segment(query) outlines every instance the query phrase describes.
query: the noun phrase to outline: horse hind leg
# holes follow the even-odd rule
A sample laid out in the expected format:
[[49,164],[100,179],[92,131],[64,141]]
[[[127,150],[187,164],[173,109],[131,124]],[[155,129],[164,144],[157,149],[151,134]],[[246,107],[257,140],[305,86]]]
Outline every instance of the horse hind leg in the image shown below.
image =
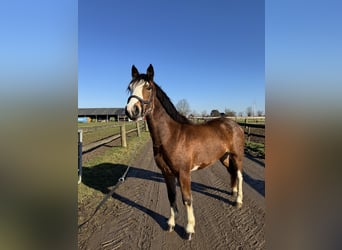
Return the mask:
[[229,155],[229,153],[227,153],[220,159],[221,163],[226,167],[228,172],[229,172],[231,180],[231,183],[230,181],[233,196],[237,196],[238,191],[237,178],[237,171],[236,167],[232,161],[232,159]]
[[232,169],[235,169],[237,182],[237,194],[236,205],[239,209],[242,205],[243,201],[243,190],[242,188],[243,184],[242,165],[242,158],[237,156],[234,156],[232,159],[232,165],[234,165],[234,168]]
[[239,209],[242,205],[243,195],[242,185],[243,181],[242,170],[242,159],[236,155],[230,155],[228,154],[220,159],[223,165],[227,167],[228,172],[230,173],[231,179],[231,185],[233,196],[237,197],[236,200],[236,205]]
[[171,232],[174,230],[175,224],[175,216],[177,215],[178,211],[176,201],[176,180],[175,176],[171,175],[167,175],[165,176],[164,176],[167,188],[168,197],[170,204],[170,216],[167,222],[168,226],[168,231]]

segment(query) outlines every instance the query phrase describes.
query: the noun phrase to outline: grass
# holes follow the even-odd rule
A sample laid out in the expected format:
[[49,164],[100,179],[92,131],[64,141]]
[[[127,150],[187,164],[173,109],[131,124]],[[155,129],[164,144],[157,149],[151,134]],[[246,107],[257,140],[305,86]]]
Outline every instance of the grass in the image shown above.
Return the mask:
[[116,184],[118,180],[126,170],[128,164],[129,166],[136,156],[137,152],[139,152],[150,138],[149,132],[142,132],[140,137],[129,137],[127,143],[127,148],[119,147],[114,147],[110,148],[100,155],[95,156],[83,163],[83,168],[82,183],[78,187],[78,201],[80,204],[87,201],[89,199],[98,199],[112,187]]
[[265,145],[261,143],[249,142],[245,142],[245,147],[250,154],[260,157],[265,157]]

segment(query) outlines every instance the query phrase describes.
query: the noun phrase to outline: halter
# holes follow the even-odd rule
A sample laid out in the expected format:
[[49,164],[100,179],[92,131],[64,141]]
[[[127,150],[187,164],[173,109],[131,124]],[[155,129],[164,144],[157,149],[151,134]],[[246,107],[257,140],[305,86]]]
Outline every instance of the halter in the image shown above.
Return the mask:
[[[146,113],[152,111],[152,108],[150,104],[151,104],[152,100],[152,90],[151,88],[151,92],[148,100],[145,100],[140,97],[136,95],[132,95],[128,98],[127,103],[129,103],[129,102],[132,98],[136,98],[141,104],[142,110],[142,116],[145,116]],[[146,109],[147,110],[144,110],[144,106],[145,104],[150,106]]]

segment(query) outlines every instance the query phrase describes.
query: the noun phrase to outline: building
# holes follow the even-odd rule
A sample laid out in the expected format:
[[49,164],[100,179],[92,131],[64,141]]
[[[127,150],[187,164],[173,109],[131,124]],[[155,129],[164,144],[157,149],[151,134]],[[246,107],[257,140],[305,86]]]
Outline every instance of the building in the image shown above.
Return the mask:
[[127,119],[124,108],[79,108],[78,111],[78,118],[85,117],[90,118],[91,121],[99,122],[106,121],[116,121],[123,120]]

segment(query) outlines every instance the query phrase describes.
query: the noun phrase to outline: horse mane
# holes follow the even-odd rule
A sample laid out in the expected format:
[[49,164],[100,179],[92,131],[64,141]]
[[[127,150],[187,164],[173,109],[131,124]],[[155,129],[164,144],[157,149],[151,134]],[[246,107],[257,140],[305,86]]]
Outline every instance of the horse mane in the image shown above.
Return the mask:
[[158,99],[170,117],[177,122],[184,124],[192,124],[192,122],[186,118],[186,117],[179,113],[173,104],[170,99],[166,94],[161,88],[161,87],[154,83],[156,91],[156,95]]

